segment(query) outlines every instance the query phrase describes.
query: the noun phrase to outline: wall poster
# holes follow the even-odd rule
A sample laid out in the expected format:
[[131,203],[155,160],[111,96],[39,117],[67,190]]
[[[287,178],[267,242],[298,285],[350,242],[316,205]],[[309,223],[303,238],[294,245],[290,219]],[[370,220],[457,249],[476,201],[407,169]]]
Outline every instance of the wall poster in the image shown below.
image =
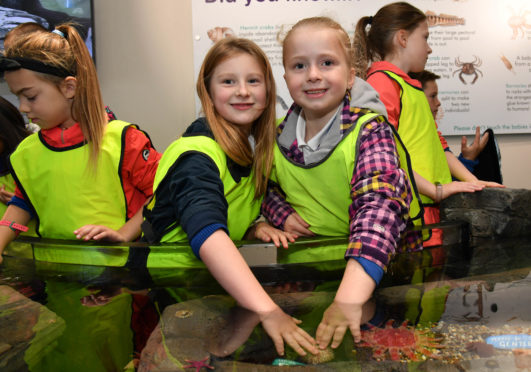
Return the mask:
[[[531,3],[527,0],[413,0],[409,2],[428,14],[430,35],[429,42],[433,51],[425,68],[441,76],[438,82],[441,107],[437,120],[441,131],[446,135],[457,135],[472,134],[477,124],[484,129],[490,127],[497,133],[531,133]],[[278,93],[277,102],[278,117],[282,116],[292,101],[284,82],[281,49],[277,36],[281,35],[300,19],[312,16],[328,16],[339,22],[352,37],[357,20],[364,15],[373,15],[377,10],[392,1],[372,0],[194,0],[192,4],[195,72],[196,77],[205,54],[216,39],[232,35],[251,39],[261,46],[270,59],[276,79]]]

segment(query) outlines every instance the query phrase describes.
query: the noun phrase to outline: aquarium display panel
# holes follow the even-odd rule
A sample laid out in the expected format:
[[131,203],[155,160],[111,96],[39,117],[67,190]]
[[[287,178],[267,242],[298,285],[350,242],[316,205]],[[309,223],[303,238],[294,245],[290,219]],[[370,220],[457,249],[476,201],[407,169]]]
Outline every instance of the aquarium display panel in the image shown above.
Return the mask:
[[73,22],[84,39],[87,46],[94,59],[93,4],[92,0],[0,0],[0,50],[4,48],[4,38],[9,31],[20,24],[28,22],[38,23],[47,29],[51,31],[59,24],[66,22]]

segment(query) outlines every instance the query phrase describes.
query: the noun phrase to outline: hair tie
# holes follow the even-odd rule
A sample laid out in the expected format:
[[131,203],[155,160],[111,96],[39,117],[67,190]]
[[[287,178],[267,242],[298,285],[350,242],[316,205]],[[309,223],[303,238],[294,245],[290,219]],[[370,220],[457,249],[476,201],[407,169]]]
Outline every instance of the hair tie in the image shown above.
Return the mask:
[[63,38],[65,38],[65,36],[63,32],[57,29],[55,29],[52,31],[51,32],[60,36]]
[[367,24],[371,25],[373,20],[373,16],[370,16],[369,15],[368,20]]

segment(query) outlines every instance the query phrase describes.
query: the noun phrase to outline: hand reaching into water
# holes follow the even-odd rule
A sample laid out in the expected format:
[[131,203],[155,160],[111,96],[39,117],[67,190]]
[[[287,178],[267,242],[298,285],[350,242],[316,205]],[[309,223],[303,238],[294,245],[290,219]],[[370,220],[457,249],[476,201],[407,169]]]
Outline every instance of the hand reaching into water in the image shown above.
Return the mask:
[[361,304],[353,305],[341,304],[334,301],[328,308],[323,315],[322,320],[317,329],[316,335],[316,339],[320,349],[325,349],[332,339],[331,347],[336,348],[340,345],[348,328],[349,328],[354,338],[355,342],[359,342],[361,338],[360,327],[361,322],[362,306]]
[[297,325],[301,323],[301,321],[290,316],[277,307],[276,309],[265,314],[260,314],[260,318],[263,327],[266,332],[273,340],[276,350],[279,355],[284,355],[284,341],[294,349],[298,354],[303,356],[306,355],[306,350],[313,354],[317,354],[318,351],[315,345],[315,340],[306,332]]

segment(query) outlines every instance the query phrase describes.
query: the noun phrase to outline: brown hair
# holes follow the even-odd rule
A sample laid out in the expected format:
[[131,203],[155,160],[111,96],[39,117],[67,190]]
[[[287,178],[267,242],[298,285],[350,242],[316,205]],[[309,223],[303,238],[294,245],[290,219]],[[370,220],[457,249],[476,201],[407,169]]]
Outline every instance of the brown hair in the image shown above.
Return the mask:
[[[22,33],[8,44],[8,48],[5,51],[5,56],[9,58],[19,57],[31,59],[71,72],[77,82],[75,95],[73,99],[71,117],[78,122],[86,140],[91,145],[90,162],[95,168],[101,145],[107,119],[102,99],[96,70],[88,50],[82,38],[72,24],[60,24],[55,29],[64,33],[64,37],[52,32],[37,31]],[[35,72],[39,77],[52,82],[58,87],[65,79],[56,76]]]
[[432,72],[427,70],[424,70],[420,72],[410,72],[408,75],[412,78],[418,80],[421,84],[424,89],[426,84],[426,83],[430,81],[434,81],[440,78],[440,76]]
[[389,54],[393,51],[393,46],[392,41],[396,32],[400,30],[405,30],[411,32],[417,28],[421,22],[426,20],[426,15],[421,11],[407,2],[396,2],[387,5],[378,10],[374,17],[365,16],[360,18],[356,26],[353,45],[356,55],[356,74],[361,77],[365,78],[369,62],[376,60],[384,60],[385,56]]
[[354,56],[349,35],[339,23],[328,17],[309,17],[311,18],[306,18],[299,21],[289,30],[283,40],[281,41],[283,49],[283,64],[285,64],[286,50],[286,44],[289,40],[295,30],[302,27],[306,27],[329,28],[337,31],[339,39],[345,50],[345,53],[349,67],[354,67]]
[[25,22],[27,23],[20,24],[14,28],[9,31],[6,35],[4,41],[4,49],[9,48],[11,44],[15,39],[31,33],[39,31],[42,32],[48,32],[48,30],[43,26],[37,23],[31,22]]
[[[272,165],[275,130],[275,111],[276,89],[272,69],[266,56],[259,46],[247,39],[233,37],[229,37],[220,40],[214,44],[207,54],[200,69],[196,89],[202,105],[203,111],[216,140],[226,154],[237,163],[243,166],[253,165],[255,184],[255,198],[259,197],[265,192]],[[210,93],[210,84],[215,68],[222,62],[240,54],[248,54],[256,59],[264,74],[266,89],[266,105],[264,111],[250,128],[256,144],[254,154],[248,139],[248,134],[241,126],[232,125],[216,111]]]

